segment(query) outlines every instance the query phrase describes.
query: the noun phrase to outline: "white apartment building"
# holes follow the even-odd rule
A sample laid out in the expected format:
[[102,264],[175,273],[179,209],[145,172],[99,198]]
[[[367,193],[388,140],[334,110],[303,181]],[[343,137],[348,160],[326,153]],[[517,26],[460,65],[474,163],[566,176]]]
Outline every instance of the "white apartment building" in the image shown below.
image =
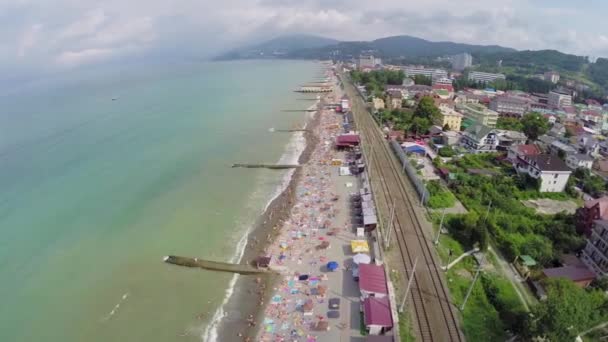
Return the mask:
[[360,55],[358,60],[357,62],[357,66],[359,70],[364,69],[371,69],[375,67],[377,65],[381,65],[381,59],[377,58],[370,54],[365,54],[367,55]]
[[499,116],[497,112],[489,109],[484,106],[480,104],[474,103],[461,103],[457,105],[457,110],[461,112],[464,116],[464,117],[474,121],[477,124],[483,125],[492,128],[496,127],[497,121]]
[[513,116],[517,116],[521,117],[528,109],[528,102],[526,99],[513,96],[506,95],[502,96],[498,96],[494,97],[490,103],[489,108],[497,112],[502,115]]
[[438,84],[443,85],[453,85],[453,83],[452,79],[448,78],[437,78],[439,79],[434,79],[432,83],[434,85]]
[[472,71],[470,73],[469,71],[468,79],[477,82],[484,82],[482,83],[492,82],[498,79],[500,79],[505,80],[506,78],[504,74],[498,74],[482,72]]
[[408,77],[413,77],[417,75],[420,75],[428,77],[434,80],[444,78],[448,78],[448,74],[446,70],[440,69],[425,68],[422,66],[406,66],[402,68],[407,78]]
[[548,95],[548,105],[553,107],[558,108],[569,106],[571,106],[572,102],[572,96],[569,94],[561,92],[555,91],[551,91]]
[[595,220],[591,230],[591,234],[587,240],[587,243],[581,254],[581,259],[585,265],[599,277],[608,275],[608,221],[602,220]]
[[460,54],[454,55],[450,57],[450,61],[453,69],[459,71],[465,70],[464,69],[472,66],[472,56],[468,53],[462,53]]
[[556,72],[552,71],[550,71],[544,73],[544,77],[543,77],[545,81],[548,81],[554,84],[558,83],[560,79],[560,74]]
[[514,163],[514,167],[518,173],[525,173],[534,178],[540,180],[539,192],[563,192],[567,184],[569,178],[572,171],[568,167],[561,159],[556,156],[545,154],[538,155],[531,155],[518,158]]

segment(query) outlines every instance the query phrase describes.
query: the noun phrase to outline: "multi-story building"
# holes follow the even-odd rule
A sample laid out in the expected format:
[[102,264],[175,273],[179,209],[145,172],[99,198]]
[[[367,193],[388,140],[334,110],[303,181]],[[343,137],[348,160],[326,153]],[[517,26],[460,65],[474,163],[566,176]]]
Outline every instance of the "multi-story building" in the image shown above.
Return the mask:
[[523,133],[505,130],[492,129],[492,128],[482,125],[473,125],[465,130],[462,135],[461,145],[472,153],[488,153],[500,151],[506,151],[515,146],[520,145],[525,143],[526,137]]
[[569,93],[555,91],[551,91],[548,95],[548,105],[553,107],[558,108],[569,106],[571,106],[572,102],[572,97]]
[[447,78],[438,78],[433,80],[432,83],[434,85],[448,85],[452,86],[453,84],[453,83],[452,79],[445,77]]
[[538,179],[540,184],[539,191],[542,192],[563,192],[567,184],[571,171],[565,163],[559,158],[555,156],[547,154],[541,154],[539,155],[532,155],[520,157],[514,162],[514,166],[517,172],[527,174],[533,178]]
[[357,66],[359,70],[370,69],[372,69],[376,67],[376,65],[381,65],[381,59],[377,58],[370,54],[361,54],[357,62]]
[[604,220],[596,220],[593,224],[586,245],[581,254],[581,259],[586,266],[599,277],[606,276],[608,275],[608,221]]
[[520,117],[527,112],[529,107],[526,99],[519,97],[507,95],[497,96],[492,99],[489,106],[490,109],[495,111],[502,115],[509,116],[513,116]]
[[478,124],[490,127],[491,128],[495,127],[499,116],[497,112],[491,110],[480,104],[472,103],[461,103],[457,105],[457,109],[464,115],[464,117]]
[[558,83],[560,79],[560,74],[554,71],[544,72],[544,80],[550,82],[554,84]]
[[482,72],[475,71],[471,71],[470,73],[469,71],[468,79],[477,82],[487,83],[488,82],[492,82],[498,79],[500,79],[505,80],[506,78],[504,74],[498,74]]
[[450,61],[452,66],[452,69],[460,71],[464,70],[464,69],[472,66],[472,56],[468,53],[462,53],[460,54],[454,55],[450,57]]
[[576,210],[575,218],[577,232],[584,235],[589,236],[591,235],[591,231],[593,224],[596,220],[608,220],[608,197],[606,196],[599,198],[585,201],[583,206]]
[[440,69],[425,68],[422,66],[406,66],[402,68],[404,72],[407,77],[413,77],[417,75],[420,75],[428,77],[434,80],[444,78],[448,78],[448,74],[446,70]]
[[459,131],[461,126],[462,120],[463,115],[452,108],[449,105],[443,104],[439,106],[441,113],[441,118],[439,122],[437,122],[441,127],[448,126],[450,130],[455,131]]
[[575,170],[579,168],[582,168],[591,170],[592,168],[594,159],[590,156],[588,154],[576,153],[578,154],[573,154],[566,157],[566,163],[571,169]]

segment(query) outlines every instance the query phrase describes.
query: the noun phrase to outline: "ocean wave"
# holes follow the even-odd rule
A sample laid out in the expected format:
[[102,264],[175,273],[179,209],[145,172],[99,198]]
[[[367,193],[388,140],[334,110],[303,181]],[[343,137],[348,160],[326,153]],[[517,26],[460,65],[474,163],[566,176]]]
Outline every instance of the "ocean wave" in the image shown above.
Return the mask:
[[[239,276],[235,274],[230,281],[222,303],[213,316],[210,323],[205,329],[202,335],[203,342],[214,342],[218,341],[219,333],[219,327],[222,319],[225,315],[224,307],[228,303],[234,292],[234,288]],[[295,132],[290,139],[285,148],[285,150],[278,162],[280,164],[297,164],[300,157],[306,148],[306,139],[303,132]],[[264,213],[273,201],[281,195],[288,187],[295,173],[295,169],[290,169],[284,173],[281,183],[275,188],[270,199],[267,202],[260,214]],[[249,225],[247,229],[238,242],[236,251],[230,261],[234,263],[240,262],[244,254],[247,243],[248,236],[254,227]],[[317,105],[316,103],[308,109],[314,109]],[[308,127],[308,119],[305,123],[304,128]],[[309,119],[315,114],[310,114]]]

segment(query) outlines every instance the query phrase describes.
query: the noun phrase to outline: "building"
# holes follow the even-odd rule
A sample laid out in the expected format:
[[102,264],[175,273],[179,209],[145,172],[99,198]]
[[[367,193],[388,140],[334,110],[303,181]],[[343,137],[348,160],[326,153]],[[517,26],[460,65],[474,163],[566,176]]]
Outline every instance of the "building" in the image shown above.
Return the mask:
[[501,96],[497,96],[492,99],[489,106],[490,109],[495,111],[502,115],[509,116],[513,116],[520,117],[527,112],[529,107],[526,99],[519,97],[507,95],[503,95]]
[[556,84],[559,82],[560,78],[560,74],[554,71],[544,72],[544,80],[550,82],[554,84]]
[[359,264],[359,287],[362,297],[366,298],[371,296],[372,297],[380,298],[388,296],[388,287],[385,272],[383,267],[375,264]]
[[388,92],[388,109],[392,110],[393,109],[398,109],[402,108],[402,104],[403,96],[402,92],[394,90]]
[[470,103],[462,103],[457,105],[457,109],[464,115],[464,117],[472,121],[476,124],[487,126],[492,128],[495,127],[499,116],[497,112],[491,110],[480,104]]
[[598,199],[594,199],[585,201],[584,206],[576,210],[576,227],[578,232],[587,236],[590,236],[593,225],[596,220],[602,220],[608,222],[608,196],[605,196]]
[[434,79],[448,78],[448,72],[442,69],[425,68],[422,66],[406,66],[402,68],[407,78],[408,77],[413,77],[417,75],[420,75]]
[[531,144],[526,145],[522,144],[521,145],[517,145],[510,147],[508,151],[507,158],[513,162],[514,162],[519,158],[523,158],[527,156],[539,155],[541,152],[540,148],[537,145]]
[[452,69],[459,71],[461,71],[472,66],[472,56],[468,53],[462,53],[460,54],[454,55],[450,57],[450,61],[452,66]]
[[447,85],[452,86],[453,84],[453,83],[452,79],[448,78],[437,78],[439,79],[434,79],[432,82],[433,85]]
[[372,99],[373,107],[376,110],[380,110],[385,108],[385,101],[381,98],[375,97]]
[[469,71],[468,79],[472,81],[484,83],[492,82],[499,79],[504,80],[506,79],[505,75],[503,74],[486,73],[486,72],[471,71],[470,73]]
[[553,107],[555,108],[559,108],[569,106],[573,105],[572,104],[572,97],[569,93],[555,91],[551,91],[548,95],[548,105]]
[[514,164],[516,171],[521,174],[526,174],[535,179],[539,180],[539,192],[563,192],[566,186],[571,173],[571,171],[568,167],[562,160],[555,156],[547,154],[540,154],[538,155],[525,156],[522,158],[518,158]]
[[452,85],[444,84],[434,84],[432,87],[433,93],[440,98],[445,100],[453,98],[454,94],[454,89]]
[[442,127],[449,126],[449,130],[454,131],[459,131],[461,126],[462,122],[463,115],[452,108],[446,104],[438,106],[441,112],[441,121],[436,123]]
[[407,77],[405,78],[404,79],[402,83],[403,86],[408,87],[414,85],[415,83],[413,79]]
[[586,154],[578,153],[577,154],[573,154],[566,157],[566,163],[571,169],[575,170],[579,168],[583,168],[591,170],[592,168],[594,159],[590,156]]
[[362,54],[357,61],[357,67],[359,70],[370,69],[374,69],[377,65],[381,65],[382,63],[380,58],[375,57],[371,54]]
[[581,254],[581,259],[583,262],[596,276],[601,277],[608,275],[608,221],[601,219],[603,220],[597,220],[593,222],[586,245]]
[[377,298],[373,297],[368,297],[363,300],[363,310],[364,322],[366,329],[370,335],[381,335],[389,331],[393,328],[393,323],[391,307],[388,297]]
[[573,282],[577,285],[583,288],[587,287],[596,277],[595,273],[590,270],[587,266],[583,265],[581,266],[565,266],[552,268],[548,268],[543,270],[543,276],[550,279],[561,278],[567,279]]
[[549,148],[549,150],[552,155],[558,156],[562,155],[565,157],[578,153],[578,150],[574,147],[568,144],[566,144],[558,140],[554,140],[550,143]]
[[493,129],[489,127],[481,125],[474,125],[464,130],[461,140],[461,145],[472,153],[490,153],[500,151],[506,151],[515,146],[520,145],[525,143],[526,137],[523,133],[511,131]]

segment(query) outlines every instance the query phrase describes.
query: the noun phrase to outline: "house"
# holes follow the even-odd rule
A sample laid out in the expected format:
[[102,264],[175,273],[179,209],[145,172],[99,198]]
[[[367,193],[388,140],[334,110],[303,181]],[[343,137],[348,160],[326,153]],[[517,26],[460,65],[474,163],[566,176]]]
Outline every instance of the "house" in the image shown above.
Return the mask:
[[361,264],[359,267],[359,287],[362,297],[373,297],[380,298],[388,296],[388,287],[385,272],[383,266],[372,264]]
[[554,137],[562,137],[565,133],[566,131],[565,126],[559,123],[555,123],[551,128],[547,134]]
[[461,139],[461,133],[457,131],[445,131],[441,133],[442,143],[444,145],[451,146],[455,145],[459,143]]
[[601,220],[595,220],[587,240],[587,243],[581,254],[581,259],[583,262],[596,276],[601,277],[608,275],[608,221],[603,219]]
[[598,148],[599,146],[598,150],[599,154],[603,156],[608,156],[608,142],[604,141],[602,142],[600,142]]
[[392,313],[389,299],[386,297],[379,298],[373,297],[368,297],[363,300],[363,313],[365,326],[370,335],[381,335],[389,331],[393,328],[393,324]]
[[523,144],[527,138],[523,133],[513,131],[493,129],[489,127],[481,125],[473,125],[466,129],[463,133],[461,140],[461,145],[473,153],[478,153],[502,151],[506,151],[512,146]]
[[517,145],[510,147],[508,151],[507,158],[513,162],[517,160],[517,158],[523,158],[527,156],[537,155],[541,154],[541,150],[537,145],[531,144],[526,145],[522,144],[523,145]]
[[461,103],[456,106],[457,110],[463,114],[465,118],[475,123],[480,125],[484,125],[492,128],[495,127],[498,119],[498,113],[492,110],[491,110],[480,104],[470,103]]
[[547,154],[537,155],[525,156],[522,158],[517,158],[517,160],[514,164],[516,171],[521,174],[526,174],[535,179],[539,180],[539,192],[563,192],[565,188],[571,173],[571,171],[568,167],[562,160],[555,156]]
[[575,215],[576,219],[576,227],[578,232],[587,236],[591,236],[591,231],[594,224],[597,220],[604,220],[608,221],[608,196],[605,196],[598,199],[594,199],[586,201],[583,206],[577,210]]
[[344,148],[358,146],[360,142],[360,136],[357,134],[343,134],[336,137],[336,147],[340,149],[340,148]]
[[388,108],[391,109],[398,109],[402,108],[402,105],[403,95],[401,91],[394,90],[388,92]]
[[561,155],[566,156],[578,153],[578,150],[574,147],[570,145],[564,143],[558,140],[554,140],[549,146],[549,150],[551,154],[557,156]]
[[385,103],[383,99],[382,98],[374,97],[372,100],[373,108],[376,110],[380,110],[385,108]]
[[579,168],[583,168],[591,170],[592,168],[594,159],[590,156],[586,154],[578,153],[576,154],[572,154],[567,156],[565,161],[566,161],[567,166],[574,170]]
[[441,104],[439,108],[441,112],[441,119],[436,123],[442,127],[448,126],[450,130],[455,131],[459,131],[461,126],[463,115],[447,105]]
[[563,278],[568,279],[572,281],[577,285],[584,288],[588,286],[596,277],[595,273],[585,266],[586,267],[568,266],[561,266],[563,267],[548,268],[543,270],[543,276],[550,279],[553,278]]
[[577,136],[575,145],[581,153],[585,153],[594,156],[600,155],[599,154],[600,145],[599,141],[589,134],[582,134]]

